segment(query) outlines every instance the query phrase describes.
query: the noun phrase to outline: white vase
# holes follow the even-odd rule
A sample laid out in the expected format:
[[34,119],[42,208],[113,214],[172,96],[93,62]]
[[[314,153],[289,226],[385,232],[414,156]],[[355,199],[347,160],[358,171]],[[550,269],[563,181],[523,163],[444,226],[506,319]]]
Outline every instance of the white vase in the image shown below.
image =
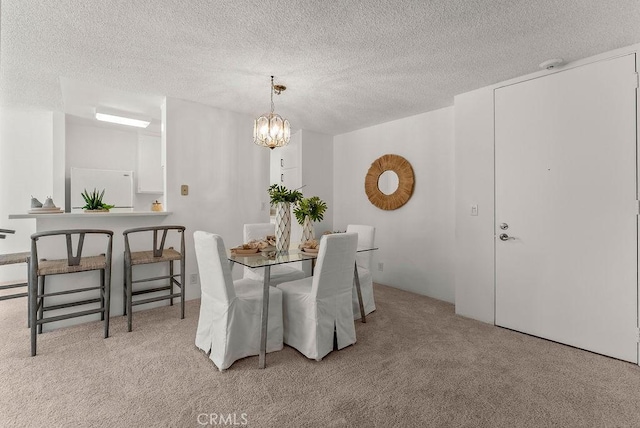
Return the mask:
[[301,242],[304,243],[315,238],[313,224],[309,217],[310,216],[305,216],[302,227],[303,227],[302,231],[302,235]]
[[276,204],[276,222],[275,226],[276,240],[276,251],[288,251],[290,245],[291,225],[291,216],[290,203],[286,202],[280,202]]

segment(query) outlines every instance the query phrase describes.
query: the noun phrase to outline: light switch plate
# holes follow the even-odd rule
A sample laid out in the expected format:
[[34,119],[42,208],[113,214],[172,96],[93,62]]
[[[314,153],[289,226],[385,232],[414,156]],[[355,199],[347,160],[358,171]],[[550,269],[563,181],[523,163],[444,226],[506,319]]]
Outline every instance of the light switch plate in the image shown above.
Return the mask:
[[478,216],[478,205],[475,204],[471,206],[471,216]]
[[189,189],[188,185],[181,185],[181,195],[186,196],[188,195]]

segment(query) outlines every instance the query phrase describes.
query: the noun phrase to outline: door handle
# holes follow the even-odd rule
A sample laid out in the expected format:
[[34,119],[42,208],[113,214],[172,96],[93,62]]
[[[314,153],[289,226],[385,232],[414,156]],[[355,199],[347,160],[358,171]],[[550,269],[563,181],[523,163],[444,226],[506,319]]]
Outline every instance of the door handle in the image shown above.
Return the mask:
[[505,233],[503,233],[499,235],[500,240],[505,241],[511,240],[515,240],[516,239],[515,237],[511,237]]

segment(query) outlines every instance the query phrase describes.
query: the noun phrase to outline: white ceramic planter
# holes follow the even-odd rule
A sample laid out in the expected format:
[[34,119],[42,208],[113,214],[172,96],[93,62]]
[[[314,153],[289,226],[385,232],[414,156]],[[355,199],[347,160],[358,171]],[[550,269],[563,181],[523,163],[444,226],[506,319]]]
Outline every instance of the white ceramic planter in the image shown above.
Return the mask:
[[276,204],[276,222],[275,226],[276,240],[276,251],[287,251],[290,245],[291,227],[291,214],[290,203],[286,202],[280,202]]

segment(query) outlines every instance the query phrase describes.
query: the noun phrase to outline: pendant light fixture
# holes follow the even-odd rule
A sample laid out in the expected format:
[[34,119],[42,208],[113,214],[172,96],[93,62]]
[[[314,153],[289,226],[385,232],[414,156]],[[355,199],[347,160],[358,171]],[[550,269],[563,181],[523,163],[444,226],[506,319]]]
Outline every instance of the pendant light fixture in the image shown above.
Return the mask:
[[270,113],[262,115],[254,121],[254,143],[260,146],[267,147],[271,149],[284,146],[288,144],[290,140],[290,124],[288,120],[284,119],[279,115],[274,113],[274,106],[273,97],[274,93],[278,95],[287,88],[283,85],[274,85],[273,80],[275,76],[271,76],[271,108]]

